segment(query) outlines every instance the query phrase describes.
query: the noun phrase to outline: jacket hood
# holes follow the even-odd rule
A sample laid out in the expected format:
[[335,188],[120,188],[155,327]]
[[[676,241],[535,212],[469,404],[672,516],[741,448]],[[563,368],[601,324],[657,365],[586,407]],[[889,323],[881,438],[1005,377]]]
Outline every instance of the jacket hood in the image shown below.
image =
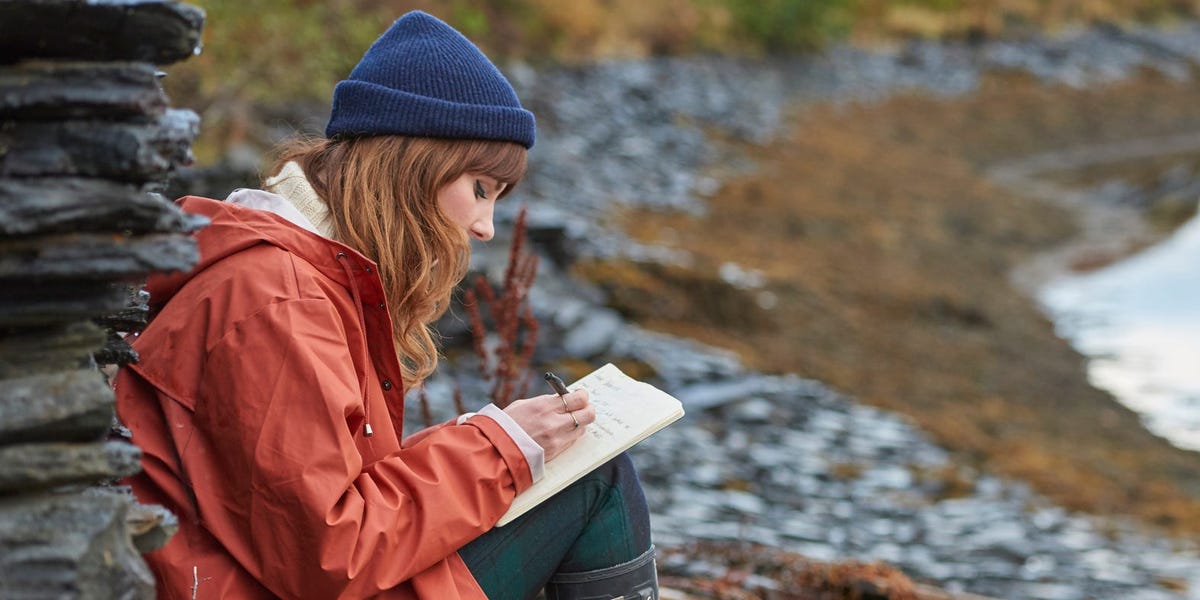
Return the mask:
[[[156,313],[176,292],[196,275],[213,264],[231,255],[260,244],[269,244],[285,250],[309,262],[326,276],[347,287],[351,286],[350,273],[359,270],[373,270],[374,263],[346,245],[322,236],[274,212],[239,205],[235,203],[194,196],[185,196],[175,202],[183,211],[207,217],[211,222],[195,234],[201,259],[191,271],[150,276],[145,287],[151,296],[150,304],[152,314]],[[234,201],[239,193],[270,194],[257,190],[243,190],[231,195],[230,199]],[[339,256],[352,259],[343,264],[339,260]]]

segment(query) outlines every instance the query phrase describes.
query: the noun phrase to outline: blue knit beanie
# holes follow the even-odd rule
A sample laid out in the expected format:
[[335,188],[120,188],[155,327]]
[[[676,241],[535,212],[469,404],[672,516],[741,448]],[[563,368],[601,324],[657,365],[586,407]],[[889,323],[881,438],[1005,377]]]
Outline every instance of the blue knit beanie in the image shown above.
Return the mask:
[[339,82],[335,88],[330,120],[325,131],[326,137],[398,134],[425,137],[511,141],[530,149],[535,142],[535,121],[532,113],[522,108],[513,88],[500,72],[473,43],[444,22],[424,12],[414,11],[399,18],[367,51],[347,79]]

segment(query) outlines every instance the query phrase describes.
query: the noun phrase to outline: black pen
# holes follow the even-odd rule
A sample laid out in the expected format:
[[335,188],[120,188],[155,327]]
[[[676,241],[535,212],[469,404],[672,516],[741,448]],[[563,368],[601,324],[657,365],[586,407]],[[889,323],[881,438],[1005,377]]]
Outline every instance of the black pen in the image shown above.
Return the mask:
[[575,429],[579,428],[580,424],[574,414],[569,408],[566,400],[564,396],[569,393],[563,381],[558,376],[551,372],[546,372],[544,378],[548,383],[555,393],[557,393],[562,401],[564,409],[571,418]]
[[546,372],[544,378],[556,394],[563,396],[569,393],[563,381],[558,376],[551,372]]

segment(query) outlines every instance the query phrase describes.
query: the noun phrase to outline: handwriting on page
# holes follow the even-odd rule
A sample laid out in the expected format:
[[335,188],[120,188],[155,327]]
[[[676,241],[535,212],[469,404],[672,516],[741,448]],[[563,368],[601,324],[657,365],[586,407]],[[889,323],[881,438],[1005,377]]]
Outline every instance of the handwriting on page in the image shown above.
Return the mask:
[[[620,431],[628,432],[634,429],[624,420],[631,416],[627,400],[636,395],[636,390],[630,388],[629,383],[636,383],[617,371],[615,375],[607,369],[600,369],[577,383],[578,387],[582,387],[588,391],[597,415],[596,421],[588,427],[588,434],[595,439],[613,438]],[[594,401],[602,397],[604,401]]]
[[545,465],[543,478],[517,497],[497,525],[505,524],[591,471],[624,450],[683,415],[682,407],[677,400],[650,385],[630,378],[612,364],[607,364],[568,387],[572,389],[584,388],[588,390],[591,401],[597,412],[596,422],[588,425],[585,436]]
[[[588,427],[588,434],[595,438],[603,438],[616,436],[618,430],[629,430],[630,428],[614,409],[612,404],[593,403],[597,416],[595,422]],[[593,392],[590,388],[588,392]]]

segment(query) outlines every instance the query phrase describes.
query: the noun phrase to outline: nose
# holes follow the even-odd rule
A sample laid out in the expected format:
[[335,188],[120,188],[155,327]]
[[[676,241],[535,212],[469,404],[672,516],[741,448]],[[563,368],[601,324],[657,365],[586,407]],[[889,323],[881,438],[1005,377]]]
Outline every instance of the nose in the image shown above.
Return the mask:
[[470,235],[474,238],[485,242],[491,240],[494,236],[493,211],[490,202],[487,206],[469,228]]

